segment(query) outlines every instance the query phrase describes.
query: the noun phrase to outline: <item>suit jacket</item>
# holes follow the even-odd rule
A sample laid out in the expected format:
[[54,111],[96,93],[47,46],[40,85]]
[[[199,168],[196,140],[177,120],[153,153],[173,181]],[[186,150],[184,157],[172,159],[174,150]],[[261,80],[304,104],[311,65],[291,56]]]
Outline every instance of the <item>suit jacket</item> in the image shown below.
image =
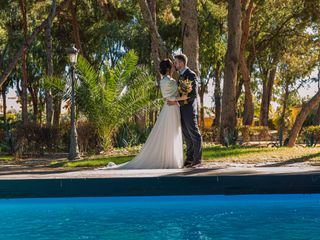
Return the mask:
[[179,101],[180,107],[180,108],[183,112],[183,109],[188,108],[192,108],[194,113],[197,115],[198,114],[197,107],[198,88],[198,82],[196,74],[192,70],[187,67],[185,71],[179,78],[178,85],[180,84],[181,80],[183,80],[190,79],[188,80],[192,81],[192,90],[188,95],[189,98],[188,99],[186,104],[185,101]]

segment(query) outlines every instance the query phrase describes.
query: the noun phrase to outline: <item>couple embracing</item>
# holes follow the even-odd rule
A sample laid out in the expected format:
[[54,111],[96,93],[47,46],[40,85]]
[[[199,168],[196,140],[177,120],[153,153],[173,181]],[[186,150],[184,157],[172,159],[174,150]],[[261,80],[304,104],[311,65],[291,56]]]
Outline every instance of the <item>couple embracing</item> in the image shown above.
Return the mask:
[[[185,167],[189,168],[198,166],[201,162],[202,156],[202,139],[198,125],[198,112],[197,108],[198,88],[197,76],[187,65],[188,61],[187,56],[183,54],[179,54],[174,57],[174,63],[169,59],[162,60],[159,67],[162,77],[160,84],[161,93],[166,102],[162,109],[156,122],[149,136],[140,153],[132,160],[126,163],[110,168],[123,169],[176,169]],[[187,146],[186,159],[184,162],[183,145],[183,138]],[[179,71],[179,78],[176,80],[172,77],[175,71]],[[188,83],[189,91],[180,91],[185,88]]]

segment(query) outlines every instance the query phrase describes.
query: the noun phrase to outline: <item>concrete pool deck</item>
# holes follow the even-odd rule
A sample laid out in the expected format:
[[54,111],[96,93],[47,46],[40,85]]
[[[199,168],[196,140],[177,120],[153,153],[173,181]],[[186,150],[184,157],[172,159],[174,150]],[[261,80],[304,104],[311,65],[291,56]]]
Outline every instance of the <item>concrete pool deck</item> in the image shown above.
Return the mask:
[[242,164],[224,165],[218,164],[214,167],[210,168],[195,168],[173,169],[154,169],[132,170],[115,170],[107,169],[73,170],[66,170],[62,172],[52,172],[52,169],[41,169],[40,173],[38,170],[30,171],[7,171],[9,172],[1,171],[0,174],[0,180],[27,179],[77,179],[100,178],[135,178],[158,177],[182,177],[186,176],[191,177],[208,176],[206,177],[223,176],[243,176],[266,175],[295,175],[316,174],[320,174],[320,166],[312,166],[298,165],[282,167],[269,167],[246,164]]
[[89,170],[60,172],[54,173],[49,171],[37,172],[16,172],[0,173],[0,198],[19,198],[42,197],[87,197],[110,196],[148,196],[171,195],[198,195],[221,194],[273,194],[304,193],[320,193],[320,166],[302,166],[280,167],[238,166],[218,166],[214,168],[204,168],[173,170]]

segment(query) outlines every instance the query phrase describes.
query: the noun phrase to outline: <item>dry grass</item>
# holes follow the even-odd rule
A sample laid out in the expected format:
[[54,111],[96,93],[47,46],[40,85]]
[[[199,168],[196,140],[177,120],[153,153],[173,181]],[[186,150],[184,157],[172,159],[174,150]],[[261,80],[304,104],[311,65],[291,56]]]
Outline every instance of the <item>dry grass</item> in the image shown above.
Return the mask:
[[[224,156],[213,157],[209,154],[209,156],[206,156],[206,150],[204,153],[204,159],[210,162],[224,162],[237,163],[250,164],[269,163],[273,163],[278,162],[284,164],[288,164],[301,162],[310,163],[320,163],[320,147],[306,147],[296,146],[298,147],[289,148],[285,147],[281,148],[267,148],[265,147],[261,148],[255,147],[247,147],[243,148],[241,147],[237,147],[229,149],[218,149],[218,151],[224,151],[226,152]],[[208,153],[216,151],[212,149],[213,150]],[[233,154],[231,153],[236,152]]]
[[[219,145],[205,144],[203,150],[203,156],[204,164],[208,164],[216,162],[221,163],[255,164],[279,163],[283,165],[302,162],[315,164],[320,161],[320,147],[306,148],[308,147],[280,148],[257,147],[241,146],[235,146],[227,148]],[[54,166],[71,167],[98,167],[107,165],[109,162],[122,163],[129,161],[139,152],[140,148],[139,146],[134,148],[126,149],[118,149],[111,153],[106,154],[103,156],[93,156],[82,160],[61,162],[58,165],[56,162],[52,162]]]

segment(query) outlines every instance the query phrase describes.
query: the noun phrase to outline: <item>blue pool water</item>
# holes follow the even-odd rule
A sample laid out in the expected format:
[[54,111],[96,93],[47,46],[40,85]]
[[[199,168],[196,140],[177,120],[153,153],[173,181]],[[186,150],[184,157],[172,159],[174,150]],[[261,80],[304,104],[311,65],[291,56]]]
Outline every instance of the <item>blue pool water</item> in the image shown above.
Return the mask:
[[18,199],[0,200],[0,240],[59,239],[63,240],[86,239],[124,239],[128,240],[159,239],[264,239],[320,239],[320,195],[313,194],[311,195],[254,195],[232,196],[190,196],[168,197],[135,197],[113,198],[82,198],[40,199]]

